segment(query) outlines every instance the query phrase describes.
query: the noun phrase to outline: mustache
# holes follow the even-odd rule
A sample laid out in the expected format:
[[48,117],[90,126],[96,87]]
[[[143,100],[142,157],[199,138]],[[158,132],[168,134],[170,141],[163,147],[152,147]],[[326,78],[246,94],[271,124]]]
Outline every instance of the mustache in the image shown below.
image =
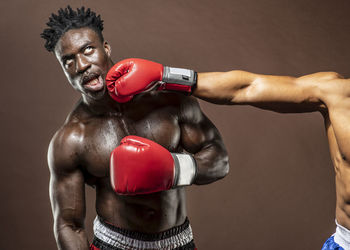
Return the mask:
[[97,78],[102,75],[100,74],[102,73],[96,72],[88,72],[90,73],[86,73],[82,76],[80,81],[82,85],[83,85],[92,80],[93,79]]

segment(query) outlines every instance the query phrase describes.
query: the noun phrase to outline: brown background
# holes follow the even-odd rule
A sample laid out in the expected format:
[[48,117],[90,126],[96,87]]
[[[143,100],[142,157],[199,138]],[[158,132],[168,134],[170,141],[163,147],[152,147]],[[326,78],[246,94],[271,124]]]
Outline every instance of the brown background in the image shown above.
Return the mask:
[[[334,230],[334,210],[335,204],[334,177],[321,116],[317,114],[295,114],[283,115],[248,107],[230,106],[218,106],[201,102],[202,108],[220,130],[230,154],[231,173],[223,180],[207,186],[193,186],[188,188],[188,209],[196,241],[200,250],[215,249],[320,249],[324,241]],[[167,65],[192,68],[198,71],[226,71],[232,69],[242,69],[258,73],[273,74],[301,75],[320,71],[331,70],[349,76],[350,4],[349,0],[274,0],[172,0],[134,0],[92,1],[69,1],[73,7],[85,5],[100,13],[105,21],[105,38],[112,44],[114,61],[129,57],[147,58]],[[6,0],[0,2],[1,38],[1,150],[2,166],[1,170],[0,249],[56,249],[52,231],[52,218],[48,193],[49,172],[46,161],[47,146],[52,135],[62,123],[79,96],[71,89],[54,57],[43,49],[43,41],[39,36],[47,21],[49,14],[66,5],[68,1],[56,1],[38,0],[34,1]],[[94,216],[94,190],[87,188],[88,202],[87,230],[91,236],[91,223]]]

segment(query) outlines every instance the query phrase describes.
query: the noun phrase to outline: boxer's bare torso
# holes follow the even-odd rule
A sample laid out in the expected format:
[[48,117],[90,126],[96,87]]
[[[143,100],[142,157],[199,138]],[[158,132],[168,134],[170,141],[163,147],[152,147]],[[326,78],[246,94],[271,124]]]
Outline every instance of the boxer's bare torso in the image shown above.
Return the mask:
[[323,115],[330,148],[330,152],[335,171],[336,185],[336,218],[338,222],[346,228],[350,229],[350,79],[344,79],[336,73],[332,72],[323,72],[312,74],[297,78],[292,77],[260,75],[242,71],[232,71],[224,73],[205,73],[199,74],[198,89],[193,93],[198,97],[216,103],[227,104],[250,105],[260,108],[274,111],[282,113],[309,112],[318,111]]
[[[186,217],[186,208],[184,188],[180,188],[147,195],[127,196],[116,195],[111,186],[109,176],[109,161],[112,150],[119,145],[120,140],[127,135],[136,135],[153,140],[165,147],[171,152],[185,152],[196,154],[204,153],[203,159],[207,158],[208,152],[203,151],[203,147],[209,147],[213,146],[216,156],[223,155],[223,160],[226,156],[220,137],[216,129],[206,117],[202,114],[196,101],[192,98],[170,93],[148,93],[126,104],[116,104],[114,110],[94,112],[82,102],[78,104],[74,111],[70,114],[62,128],[57,132],[52,141],[49,150],[49,159],[51,171],[50,193],[56,223],[62,226],[56,231],[66,230],[66,237],[71,232],[72,242],[76,231],[83,233],[85,213],[85,183],[94,186],[96,190],[96,208],[97,214],[110,223],[125,229],[151,233],[160,232],[183,223]],[[210,176],[203,171],[199,170],[199,184],[206,183],[219,179],[226,173],[218,171]],[[221,147],[224,152],[219,152]],[[216,167],[214,162],[211,167]],[[218,142],[219,146],[215,146]]]
[[[179,96],[172,94],[157,95],[155,103],[151,97],[141,101],[134,101],[127,104],[116,106],[116,110],[105,114],[93,114],[85,104],[80,103],[68,118],[66,123],[56,136],[58,143],[56,150],[62,147],[64,151],[69,150],[69,156],[75,160],[71,162],[71,168],[76,168],[78,181],[72,180],[72,185],[81,186],[84,182],[96,187],[96,210],[98,215],[112,224],[128,229],[147,232],[159,232],[183,223],[186,215],[184,195],[184,189],[177,189],[148,195],[126,196],[116,195],[111,187],[109,175],[109,163],[111,151],[119,145],[121,138],[130,135],[135,135],[150,139],[160,144],[172,152],[183,152],[184,150],[181,144],[181,124],[180,111],[178,107],[181,103]],[[81,202],[76,205],[84,206],[86,202]],[[66,194],[68,196],[81,194]],[[197,136],[203,136],[200,132]],[[61,156],[65,156],[65,151]]]
[[122,138],[129,135],[140,136],[154,141],[172,152],[183,152],[192,154],[197,164],[197,174],[193,184],[206,184],[224,177],[228,171],[227,153],[217,130],[201,111],[197,102],[194,98],[172,93],[151,92],[135,96],[131,102],[121,104],[111,99],[107,92],[104,80],[108,70],[113,64],[110,57],[110,45],[100,39],[94,30],[88,27],[68,30],[59,40],[55,48],[55,54],[72,87],[82,94],[82,99],[68,117],[51,141],[48,153],[48,161],[51,175],[50,182],[50,196],[54,218],[54,230],[59,249],[88,249],[88,240],[84,229],[85,209],[85,183],[96,188],[96,212],[103,219],[121,228],[148,233],[158,233],[184,223],[186,216],[186,209],[184,187],[147,195],[127,196],[116,195],[111,187],[109,175],[110,155],[114,148],[118,146]]

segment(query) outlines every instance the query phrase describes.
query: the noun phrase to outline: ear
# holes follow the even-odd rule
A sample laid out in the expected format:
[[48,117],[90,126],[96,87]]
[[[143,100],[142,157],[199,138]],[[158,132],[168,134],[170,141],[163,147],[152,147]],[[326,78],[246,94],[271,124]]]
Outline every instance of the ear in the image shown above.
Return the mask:
[[111,47],[107,41],[104,41],[103,46],[106,53],[109,57],[110,57],[112,49],[111,48]]

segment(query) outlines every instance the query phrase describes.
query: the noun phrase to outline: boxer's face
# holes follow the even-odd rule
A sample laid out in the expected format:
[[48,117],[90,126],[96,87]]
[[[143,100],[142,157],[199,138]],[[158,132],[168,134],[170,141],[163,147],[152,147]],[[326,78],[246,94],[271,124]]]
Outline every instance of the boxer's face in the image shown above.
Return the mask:
[[68,80],[73,87],[82,94],[96,100],[102,98],[106,93],[105,77],[109,69],[112,65],[112,62],[110,58],[111,48],[107,42],[102,42],[97,33],[91,28],[83,27],[85,28],[73,29],[66,32],[59,40],[56,45],[54,52]]

